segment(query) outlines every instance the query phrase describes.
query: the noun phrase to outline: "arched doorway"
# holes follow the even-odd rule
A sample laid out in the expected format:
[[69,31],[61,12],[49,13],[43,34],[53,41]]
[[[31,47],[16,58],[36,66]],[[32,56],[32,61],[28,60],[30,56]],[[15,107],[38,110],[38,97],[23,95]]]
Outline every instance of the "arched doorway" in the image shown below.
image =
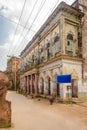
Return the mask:
[[44,94],[44,79],[42,77],[42,88],[41,93]]
[[27,76],[25,76],[25,90],[27,93]]
[[32,77],[32,93],[35,93],[35,89],[34,85],[35,79],[35,74],[33,74]]
[[30,95],[30,82],[31,78],[29,74],[28,79],[28,92]]
[[60,86],[58,82],[57,84],[57,74],[58,76],[57,72],[54,76],[54,88],[55,92],[53,93],[57,94],[55,95],[59,97],[60,95]]

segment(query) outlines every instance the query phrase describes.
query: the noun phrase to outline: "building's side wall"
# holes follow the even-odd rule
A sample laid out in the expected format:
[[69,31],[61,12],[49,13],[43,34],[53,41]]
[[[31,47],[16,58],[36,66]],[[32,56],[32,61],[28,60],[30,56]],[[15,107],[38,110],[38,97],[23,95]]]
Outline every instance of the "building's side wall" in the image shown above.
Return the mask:
[[[85,94],[86,93],[87,95],[87,0],[78,0],[79,4],[78,2],[79,8],[84,14],[84,16],[82,20],[82,52],[84,60],[83,65],[83,79],[81,91],[82,92]],[[79,94],[82,95],[84,94]]]
[[85,14],[83,20],[82,34],[82,38],[83,50],[83,56],[85,60],[83,67],[84,67],[84,79],[87,74],[87,1],[86,0],[82,0],[84,1],[84,4],[85,6],[83,10]]

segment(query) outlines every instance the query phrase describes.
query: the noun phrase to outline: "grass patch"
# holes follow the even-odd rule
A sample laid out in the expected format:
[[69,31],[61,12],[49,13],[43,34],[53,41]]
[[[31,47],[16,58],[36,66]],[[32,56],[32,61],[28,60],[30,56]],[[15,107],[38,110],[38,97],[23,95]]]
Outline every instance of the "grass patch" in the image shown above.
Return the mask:
[[11,127],[11,123],[0,123],[0,128],[7,128]]
[[36,94],[35,97],[37,98],[41,98],[41,95],[40,94]]

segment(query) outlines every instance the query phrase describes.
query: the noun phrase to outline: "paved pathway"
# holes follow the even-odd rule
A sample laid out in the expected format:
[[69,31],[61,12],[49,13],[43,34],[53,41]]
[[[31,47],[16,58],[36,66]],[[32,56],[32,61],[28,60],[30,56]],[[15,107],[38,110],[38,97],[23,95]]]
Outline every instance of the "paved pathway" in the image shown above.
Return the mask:
[[[73,116],[67,115],[67,109],[63,108],[63,105],[57,104],[50,105],[48,101],[45,102],[41,100],[42,101],[37,101],[37,99],[28,99],[22,95],[18,94],[14,92],[8,92],[7,97],[8,100],[12,101],[12,128],[5,129],[8,130],[87,130],[87,128],[85,124],[81,123],[80,119],[77,119],[79,118]],[[4,129],[0,129],[1,130],[6,130]]]

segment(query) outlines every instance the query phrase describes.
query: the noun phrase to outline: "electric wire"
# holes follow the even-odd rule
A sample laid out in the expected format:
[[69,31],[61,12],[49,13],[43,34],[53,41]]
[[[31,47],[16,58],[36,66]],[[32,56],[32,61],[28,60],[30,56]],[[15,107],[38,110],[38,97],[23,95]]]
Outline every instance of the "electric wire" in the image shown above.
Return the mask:
[[[39,7],[39,10],[37,12],[36,16],[35,17],[29,29],[26,34],[29,32],[31,28],[39,13],[40,13],[40,11],[43,5],[44,5],[45,1],[47,1],[45,0],[44,2],[42,1]],[[21,43],[24,41],[24,38],[22,39]],[[21,48],[22,46],[18,47],[17,49]],[[25,36],[24,37],[25,37]]]
[[24,0],[23,8],[22,9],[19,19],[18,23],[15,30],[13,38],[11,42],[11,45],[9,49],[8,54],[8,56],[12,47],[12,45],[14,42],[15,37],[19,24],[24,10],[25,6],[27,0]]
[[[19,23],[18,21],[17,26],[14,33],[14,36],[11,42],[11,45],[8,52],[9,53],[10,50],[12,46],[15,36],[17,29],[20,24],[20,20],[22,16],[23,12],[26,2],[26,0],[25,0],[23,6],[19,19]],[[13,21],[12,20],[12,22],[13,22]],[[8,55],[9,55],[10,54],[8,54]]]
[[[30,18],[33,12],[38,1],[39,0],[36,0],[32,9],[29,16],[28,17],[28,18],[22,31],[17,41],[18,43],[20,38],[23,34],[24,30],[25,30]],[[17,46],[15,49],[16,51]]]
[[[21,26],[23,25],[18,24]],[[16,23],[13,21],[12,21],[12,22]],[[3,17],[2,15],[1,17]],[[9,21],[11,21],[10,19]],[[69,1],[70,1],[71,0],[69,0]],[[29,29],[30,29],[30,28],[29,27]],[[3,62],[2,63],[3,65]]]
[[[50,16],[58,5],[60,1],[61,0],[57,0],[57,1],[52,9],[52,7],[51,7],[48,14],[49,14],[48,18]],[[45,21],[48,19],[46,17],[46,20]],[[44,23],[46,22],[43,22],[43,24]],[[41,20],[43,21],[45,20]]]
[[[54,6],[53,10],[50,12],[53,12],[57,5],[57,3],[58,5],[60,0],[58,0]],[[26,33],[25,38],[28,33],[29,31],[29,30],[28,30],[27,34]],[[29,27],[31,28],[33,24],[32,22],[32,25]],[[17,51],[20,49],[19,46]],[[23,41],[22,39],[21,44]],[[35,18],[35,20],[36,20],[36,19]],[[20,47],[21,47],[21,46],[20,45]]]
[[[11,19],[10,19],[7,17],[0,14],[0,17],[5,18],[3,19],[7,20],[12,23],[17,24],[18,24],[18,23]],[[23,29],[25,25],[19,23],[19,27],[20,25]],[[32,32],[36,32],[35,31],[31,29]],[[26,27],[24,28],[28,29],[30,28]]]
[[[35,16],[33,21],[30,27],[29,28],[29,29],[26,33],[24,37],[26,37],[34,23],[38,16],[44,5],[46,1],[47,0],[44,0],[41,4],[37,12],[36,16]],[[23,38],[20,43],[21,46],[22,41],[23,43],[24,38]],[[19,48],[19,45],[17,49],[19,49],[15,51],[17,51],[22,47],[20,46]]]
[[[55,8],[57,4],[55,4],[54,8]],[[59,0],[56,2],[58,3]],[[30,27],[29,30],[30,32]],[[25,37],[24,38],[25,40]],[[18,46],[18,48],[19,48],[19,47]],[[16,49],[15,50],[16,52]]]

